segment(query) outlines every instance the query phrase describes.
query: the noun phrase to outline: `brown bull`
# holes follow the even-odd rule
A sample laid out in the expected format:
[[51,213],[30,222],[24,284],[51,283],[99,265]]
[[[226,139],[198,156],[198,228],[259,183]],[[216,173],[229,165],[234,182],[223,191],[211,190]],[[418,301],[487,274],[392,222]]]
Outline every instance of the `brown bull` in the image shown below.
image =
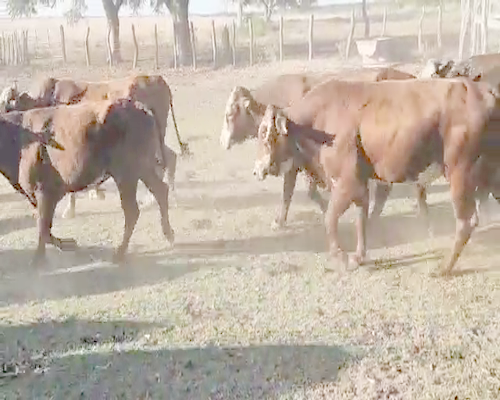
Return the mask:
[[[171,113],[177,139],[183,155],[190,154],[187,144],[181,141],[175,117],[170,87],[160,75],[138,75],[117,80],[98,82],[76,81],[68,78],[64,79],[48,78],[43,81],[33,97],[23,93],[13,103],[12,109],[22,111],[37,107],[45,107],[62,104],[75,104],[80,102],[124,99],[129,98],[145,104],[154,114],[157,118],[160,131],[165,134],[169,112]],[[72,218],[75,213],[75,194],[71,192],[68,205],[64,212],[63,217]],[[175,171],[176,161],[176,154],[166,145],[164,148],[167,153],[166,159],[172,164],[168,167],[168,172]],[[175,190],[174,179],[174,173],[170,173],[168,177],[171,189]],[[102,189],[94,188],[97,195],[101,198],[105,197]]]
[[371,82],[347,82],[332,80],[314,88],[300,101],[291,106],[286,115],[275,106],[268,106],[259,128],[258,153],[253,173],[261,180],[269,174],[277,175],[290,166],[290,159],[298,160],[308,173],[316,177],[332,192],[325,220],[332,254],[341,256],[347,266],[348,259],[338,242],[338,220],[353,202],[357,207],[357,248],[354,260],[359,265],[366,257],[365,233],[368,210],[368,179],[375,179],[389,183],[415,181],[432,165],[439,166],[448,180],[457,223],[455,240],[450,257],[442,264],[441,273],[445,274],[451,271],[478,221],[473,194],[481,176],[478,172],[478,161],[485,150],[499,144],[499,134],[489,127],[491,115],[495,112],[496,99],[491,93],[468,79],[456,79]]
[[[67,192],[80,191],[93,184],[99,184],[112,177],[117,185],[125,218],[124,237],[113,258],[119,263],[123,258],[139,214],[136,198],[137,182],[141,179],[154,196],[160,208],[163,233],[169,241],[173,242],[174,234],[168,219],[168,185],[162,181],[157,172],[157,151],[159,144],[163,144],[163,136],[158,127],[153,113],[140,103],[128,100],[105,101],[66,106],[33,109],[25,112],[13,112],[3,115],[0,136],[14,143],[20,132],[27,130],[46,133],[63,147],[64,151],[53,149],[34,142],[19,150],[18,146],[8,145],[1,146],[0,169],[9,179],[12,185],[21,189],[37,209],[39,242],[33,261],[37,263],[45,258],[45,244],[50,243],[62,250],[76,246],[73,239],[62,240],[51,235],[53,215],[57,204]],[[163,170],[166,160],[161,160]]]
[[[266,105],[271,104],[284,109],[299,100],[315,86],[332,78],[333,74],[308,75],[304,74],[286,74],[274,79],[263,84],[253,92],[241,86],[237,86],[233,89],[227,102],[220,141],[223,148],[230,149],[232,145],[238,144],[257,136],[258,128],[264,114]],[[381,81],[391,79],[414,79],[414,75],[391,68],[383,68],[381,69],[365,69],[354,71],[349,75],[345,73],[341,76],[345,80]],[[284,176],[282,203],[279,214],[273,222],[273,227],[277,228],[285,226],[299,168],[291,168]],[[371,216],[378,217],[381,213],[390,192],[390,186],[380,183],[376,185],[375,200]],[[318,204],[322,212],[326,212],[327,203],[319,193],[317,183],[312,176],[306,175],[308,182],[308,197]],[[423,215],[427,216],[427,207],[425,201],[425,185],[418,186],[418,201],[419,209]]]

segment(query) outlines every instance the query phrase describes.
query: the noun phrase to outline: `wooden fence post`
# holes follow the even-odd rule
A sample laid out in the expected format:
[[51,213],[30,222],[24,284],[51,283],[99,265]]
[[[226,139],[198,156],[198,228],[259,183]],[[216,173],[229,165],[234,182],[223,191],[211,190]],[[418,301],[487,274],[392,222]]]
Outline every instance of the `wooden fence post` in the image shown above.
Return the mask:
[[233,66],[236,66],[236,22],[237,21],[233,20],[232,25],[232,58]]
[[29,34],[28,30],[26,30],[24,31],[23,40],[23,51],[25,55],[25,63],[29,65],[30,63],[30,57],[28,43]]
[[214,20],[211,20],[211,30],[212,48],[212,52],[213,68],[217,68],[218,61],[217,46],[216,32],[215,28],[215,24]]
[[36,59],[36,55],[38,46],[38,36],[36,28],[34,31],[34,37],[35,37],[33,53]]
[[134,69],[137,67],[138,57],[138,46],[135,31],[135,27],[133,23],[131,27],[134,47],[134,51],[133,64],[132,68]]
[[284,16],[280,15],[279,22],[279,58],[280,62],[282,62],[284,57],[283,47],[284,43],[284,38],[283,33],[284,35],[283,26],[283,17]]
[[220,40],[222,52],[222,61],[224,65],[231,63],[231,43],[229,31],[227,24],[224,24],[221,34],[221,40]]
[[308,39],[309,45],[309,52],[308,57],[310,62],[313,58],[313,52],[314,54],[313,44],[314,24],[314,16],[315,15],[311,14],[309,20],[309,35]]
[[67,60],[66,55],[65,38],[64,29],[62,25],[60,25],[61,46],[62,50],[63,61],[66,65]]
[[438,7],[438,12],[437,31],[437,45],[440,50],[442,47],[442,7],[440,4]]
[[158,44],[158,39],[157,24],[155,24],[154,27],[154,33],[155,51],[155,69],[158,69],[159,67],[159,63]]
[[178,51],[177,32],[175,22],[173,24],[173,45],[174,65],[174,69],[177,69],[178,67]]
[[108,24],[106,39],[106,44],[108,53],[108,57],[109,67],[111,68],[113,65],[113,54],[111,46],[111,26]]
[[462,4],[461,13],[462,11],[461,20],[461,25],[459,41],[458,57],[461,61],[463,58],[463,54],[465,42],[465,38],[469,27],[469,22],[471,17],[470,14],[470,0],[464,0]]
[[90,66],[90,57],[89,44],[90,26],[88,26],[86,32],[84,43],[85,49],[86,62],[87,66]]
[[481,9],[482,13],[481,14],[481,31],[482,37],[481,48],[481,52],[482,54],[486,54],[488,49],[488,31],[489,9],[489,0],[482,0]]
[[423,25],[423,21],[425,14],[425,6],[422,7],[422,12],[419,20],[418,37],[418,50],[421,55],[423,52],[423,40],[422,35]]
[[249,42],[250,40],[249,47],[249,62],[251,66],[254,64],[254,34],[252,18],[249,18],[248,23],[249,21]]
[[381,37],[384,37],[386,35],[386,31],[387,13],[387,7],[385,7],[384,10],[383,15],[382,28]]
[[196,44],[196,36],[194,28],[194,25],[192,21],[190,21],[190,25],[191,43],[192,61],[193,69],[196,70],[197,68],[197,63]]
[[20,58],[18,42],[17,32],[15,30],[13,33],[13,40],[14,58],[14,63],[15,65],[19,65],[20,63]]
[[351,12],[351,16],[350,29],[349,34],[347,40],[345,52],[345,59],[348,60],[350,53],[351,46],[355,28],[355,12],[354,7]]

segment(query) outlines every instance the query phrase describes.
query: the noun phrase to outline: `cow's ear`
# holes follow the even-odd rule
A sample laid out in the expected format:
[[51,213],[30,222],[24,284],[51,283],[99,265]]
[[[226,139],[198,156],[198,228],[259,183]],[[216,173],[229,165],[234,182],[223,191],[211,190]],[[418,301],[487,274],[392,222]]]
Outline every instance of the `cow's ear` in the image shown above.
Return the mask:
[[283,135],[287,135],[288,133],[288,122],[287,118],[283,112],[279,111],[278,111],[275,117],[275,126],[278,133],[278,134]]

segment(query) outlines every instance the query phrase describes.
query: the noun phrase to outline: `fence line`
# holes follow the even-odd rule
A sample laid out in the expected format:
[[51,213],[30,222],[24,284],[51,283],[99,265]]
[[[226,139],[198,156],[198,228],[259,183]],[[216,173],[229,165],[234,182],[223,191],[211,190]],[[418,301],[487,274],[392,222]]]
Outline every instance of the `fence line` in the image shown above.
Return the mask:
[[[79,42],[83,45],[82,55],[76,61],[75,52],[66,53],[65,31],[62,24],[59,28],[59,35],[47,28],[45,43],[43,40],[44,36],[41,32],[24,30],[0,33],[0,65],[28,65],[30,61],[48,58],[60,60],[64,63],[75,63],[85,59],[86,65],[96,64],[96,57],[90,54],[98,50],[88,44],[91,39],[107,50],[107,61],[111,67],[120,60],[114,60],[109,26],[106,36],[98,40],[88,26]],[[256,45],[257,27],[251,17],[247,21],[247,32],[238,28],[234,20],[228,25],[224,23],[217,25],[214,19],[210,24],[211,57],[207,55],[207,49],[199,47],[195,24],[191,21],[188,28],[188,33],[191,44],[189,51],[191,56],[193,69],[197,69],[201,60],[200,51],[210,60],[206,63],[216,68],[226,65],[236,66],[243,57],[248,65],[254,65],[260,56]],[[286,38],[287,24],[297,24],[297,20],[292,18],[288,20],[279,15],[278,30],[270,29],[277,45],[273,57],[281,62],[287,58],[287,46],[307,46],[305,59],[313,60],[320,53],[321,43],[317,42],[315,26],[318,22],[323,23],[327,20],[315,19],[311,13],[308,18],[304,18],[305,30],[302,43]],[[345,60],[350,59],[356,51],[357,41],[354,37],[356,28],[355,7],[352,8],[350,26],[344,38],[330,39],[331,50],[326,53],[338,54]],[[437,48],[442,48],[442,21],[443,15],[441,7],[431,10],[423,8],[415,30],[418,54],[423,55],[426,51],[423,32],[424,19],[430,14],[437,19],[435,32]],[[165,45],[159,34],[157,24],[149,33],[154,51],[152,58],[155,69],[160,67],[160,48]],[[172,38],[165,44],[173,50],[166,58],[171,60],[170,66],[177,68],[179,64],[179,39],[176,27],[173,23]],[[139,47],[133,23],[131,29],[133,47],[132,68],[136,69],[140,62],[139,55]],[[376,41],[386,36],[387,10],[384,7],[381,31],[379,35],[370,39]],[[237,37],[242,34],[247,37],[243,41]],[[293,29],[289,29],[290,34],[297,36]],[[127,32],[122,30],[122,39]],[[485,52],[484,43],[481,50]],[[462,47],[463,38],[460,41]]]

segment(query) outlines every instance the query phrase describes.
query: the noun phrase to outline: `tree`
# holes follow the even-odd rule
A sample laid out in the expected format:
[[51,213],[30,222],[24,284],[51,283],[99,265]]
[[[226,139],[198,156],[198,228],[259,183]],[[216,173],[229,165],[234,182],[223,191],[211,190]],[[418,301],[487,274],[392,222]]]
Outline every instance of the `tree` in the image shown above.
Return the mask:
[[[117,61],[121,61],[121,57],[119,33],[119,11],[122,5],[128,4],[134,10],[138,10],[141,6],[144,0],[102,0],[104,10],[111,32],[112,45],[111,47],[113,59]],[[57,0],[7,0],[7,6],[10,16],[14,18],[24,16],[29,17],[36,14],[37,6],[41,5],[53,8],[57,4]],[[72,0],[70,9],[65,15],[69,23],[73,24],[83,17],[87,7],[86,0]]]
[[179,60],[181,65],[189,65],[192,63],[191,44],[190,24],[189,19],[189,0],[152,0],[156,12],[160,9],[162,5],[165,5],[169,11],[173,20],[174,31],[177,38],[179,55]]
[[[160,12],[162,5],[165,5],[169,11],[174,21],[174,28],[178,38],[180,61],[182,65],[189,65],[191,62],[191,43],[189,17],[188,12],[189,4],[189,0],[149,0],[154,7],[155,12]],[[113,59],[118,62],[121,61],[120,39],[120,29],[119,12],[121,7],[128,4],[135,13],[144,4],[145,0],[102,0],[102,2],[108,24],[111,30],[111,35],[112,43],[111,48]],[[29,17],[36,14],[37,6],[41,5],[43,6],[54,7],[58,0],[7,0],[7,6],[10,16],[14,18],[24,16]],[[71,0],[71,5],[70,10],[65,15],[71,25],[82,18],[86,9],[86,0]]]
[[238,7],[238,15],[242,14],[243,8],[252,5],[261,5],[264,9],[264,13],[266,21],[269,22],[271,18],[274,11],[278,8],[287,9],[287,8],[294,9],[298,8],[304,10],[309,9],[313,5],[317,3],[317,0],[232,0],[232,3],[236,3]]
[[362,14],[365,26],[364,35],[365,38],[368,38],[370,34],[370,25],[369,18],[367,12],[367,0],[362,0]]

